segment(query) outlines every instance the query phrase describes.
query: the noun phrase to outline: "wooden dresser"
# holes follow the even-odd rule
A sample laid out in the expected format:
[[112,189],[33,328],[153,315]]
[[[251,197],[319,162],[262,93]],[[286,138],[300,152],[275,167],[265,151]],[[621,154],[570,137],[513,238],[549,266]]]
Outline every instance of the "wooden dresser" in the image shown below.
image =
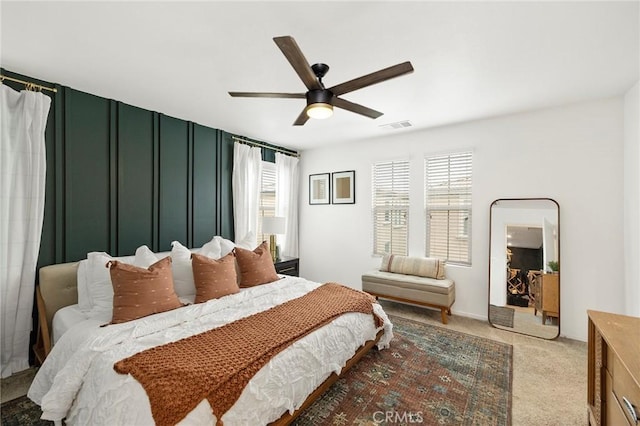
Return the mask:
[[532,291],[535,301],[535,314],[539,311],[542,313],[542,321],[544,325],[547,321],[547,317],[559,318],[559,307],[560,303],[559,298],[560,293],[559,286],[559,274],[555,273],[543,273],[535,276],[534,279]]
[[625,426],[629,425],[633,426],[640,425],[638,418],[640,414],[640,318],[595,311],[588,311],[588,419],[590,425]]

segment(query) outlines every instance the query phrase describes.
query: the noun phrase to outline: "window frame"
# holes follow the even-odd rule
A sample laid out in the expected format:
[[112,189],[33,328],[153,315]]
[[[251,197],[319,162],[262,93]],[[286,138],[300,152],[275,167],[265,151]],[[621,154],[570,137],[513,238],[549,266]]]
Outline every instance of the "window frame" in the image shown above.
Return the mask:
[[[411,161],[408,159],[397,159],[393,160],[378,161],[372,165],[372,174],[371,178],[372,186],[372,256],[382,256],[387,254],[408,255],[409,246],[410,212],[410,179]],[[380,201],[384,201],[376,195],[379,185],[378,181],[383,177],[379,176],[384,173],[383,169],[378,170],[378,168],[385,167],[390,167],[391,182],[387,183],[391,185],[390,193],[392,194],[388,201],[389,205],[375,205]],[[382,239],[379,235],[380,223],[377,219],[381,215],[387,218],[386,222],[390,227],[388,240],[385,244],[385,249],[381,251],[377,249]],[[395,244],[393,244],[393,228],[404,227],[404,241],[400,242],[403,251],[394,251]],[[394,167],[399,167],[398,173],[400,173],[397,184],[393,181],[395,176]],[[404,193],[405,199],[392,195],[395,193]]]
[[[264,241],[269,239],[270,235],[262,233],[262,217],[272,217],[276,215],[276,192],[277,184],[276,167],[275,163],[262,160],[262,173],[260,179],[260,196],[258,210],[258,220],[256,226],[256,244],[259,245]],[[265,191],[265,177],[272,177],[273,181],[273,191]],[[266,200],[264,195],[273,193],[273,207],[267,206],[264,205]]]
[[[447,264],[466,266],[472,266],[472,223],[473,169],[473,150],[461,150],[461,151],[424,155],[424,200],[425,234],[425,256],[430,257],[442,258]],[[446,236],[440,243],[446,243],[446,256],[442,256],[442,253],[431,253],[432,237],[432,212],[447,212],[446,221],[447,225]],[[451,258],[453,242],[466,240],[466,256],[459,256],[455,258]],[[439,176],[430,169],[430,162],[434,163],[438,161],[447,162],[446,169],[447,180],[443,180],[442,164]],[[446,185],[446,190],[434,191],[430,186],[430,178],[439,177],[440,181]],[[457,227],[460,231],[452,235],[455,230],[451,230],[450,226],[453,220],[450,214],[461,214],[461,222]],[[452,174],[461,176],[459,180],[468,179],[468,184],[452,185]],[[435,196],[448,204],[438,205],[429,201]],[[460,200],[459,204],[450,203],[456,198]]]

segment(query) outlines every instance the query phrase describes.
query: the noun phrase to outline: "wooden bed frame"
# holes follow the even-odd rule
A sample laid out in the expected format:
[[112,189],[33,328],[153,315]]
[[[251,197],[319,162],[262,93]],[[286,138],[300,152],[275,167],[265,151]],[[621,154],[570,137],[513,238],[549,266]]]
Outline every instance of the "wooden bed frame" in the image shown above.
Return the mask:
[[[77,271],[79,262],[73,262],[46,266],[39,269],[39,284],[36,288],[36,300],[38,312],[38,324],[37,339],[33,349],[39,363],[41,364],[51,351],[51,334],[53,317],[58,310],[64,307],[78,303],[77,282]],[[300,407],[292,413],[285,412],[281,418],[271,423],[271,425],[279,426],[288,425],[316,400],[334,383],[354,365],[370,350],[374,347],[384,333],[381,329],[374,339],[364,343],[347,362],[339,374],[333,373],[310,394]]]

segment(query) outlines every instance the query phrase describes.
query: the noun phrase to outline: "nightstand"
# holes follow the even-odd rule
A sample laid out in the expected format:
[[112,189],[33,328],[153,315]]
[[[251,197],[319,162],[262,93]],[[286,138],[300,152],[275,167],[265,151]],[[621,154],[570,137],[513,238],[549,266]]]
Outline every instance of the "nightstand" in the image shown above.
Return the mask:
[[283,256],[274,262],[275,268],[277,273],[285,275],[294,276],[299,276],[299,259],[297,258]]

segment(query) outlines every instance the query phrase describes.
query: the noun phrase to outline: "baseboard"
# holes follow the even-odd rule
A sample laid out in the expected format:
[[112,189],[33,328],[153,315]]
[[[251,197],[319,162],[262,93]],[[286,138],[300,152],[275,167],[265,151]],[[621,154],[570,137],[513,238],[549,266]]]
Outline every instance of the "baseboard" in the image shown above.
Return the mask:
[[452,315],[455,315],[469,318],[487,322],[489,318],[485,315],[481,315],[470,313],[458,311],[452,309]]

